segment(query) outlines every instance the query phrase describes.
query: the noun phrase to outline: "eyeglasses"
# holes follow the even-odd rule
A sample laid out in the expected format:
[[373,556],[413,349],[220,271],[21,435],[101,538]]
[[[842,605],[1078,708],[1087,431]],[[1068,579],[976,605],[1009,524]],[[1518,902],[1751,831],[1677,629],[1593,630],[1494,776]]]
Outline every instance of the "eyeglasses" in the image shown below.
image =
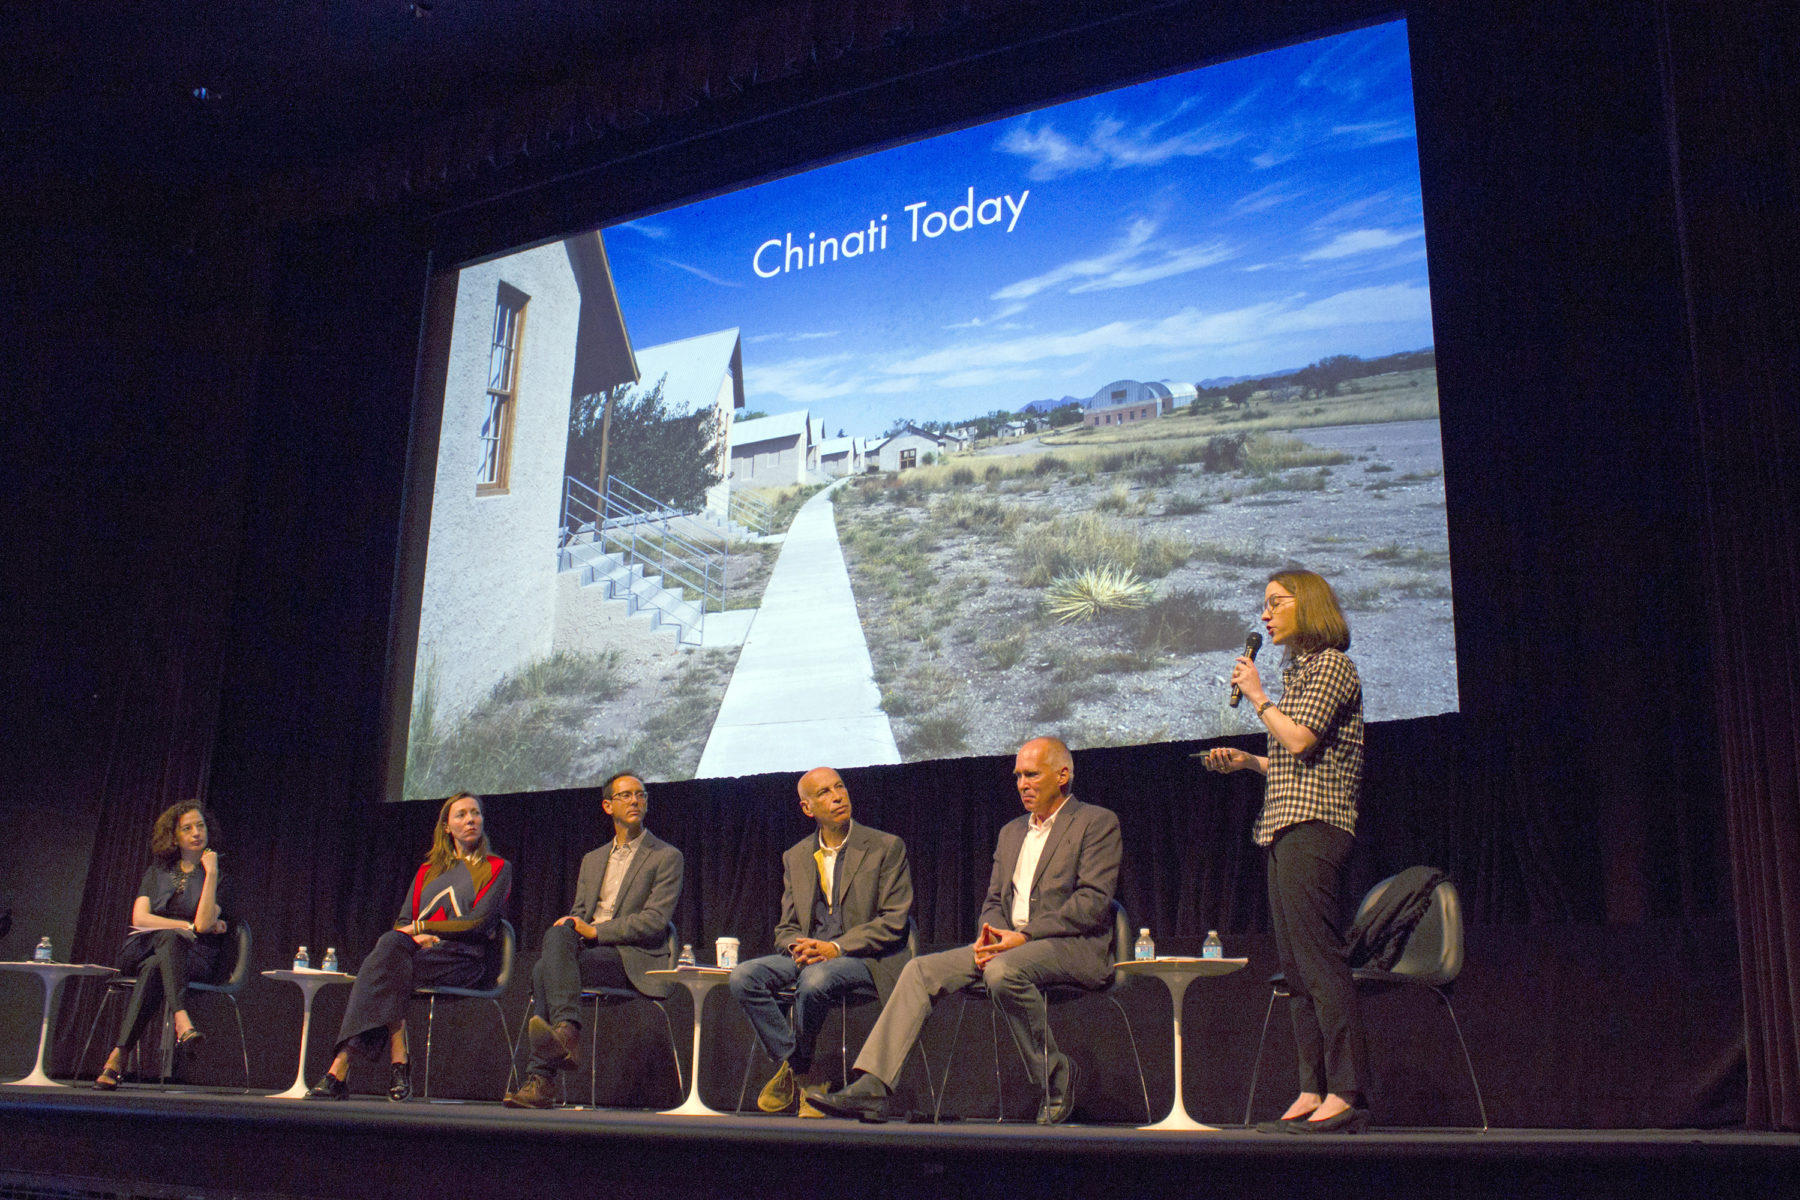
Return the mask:
[[1267,598],[1262,611],[1266,613],[1272,613],[1295,602],[1294,596],[1277,595]]
[[634,790],[626,790],[614,791],[609,798],[615,800],[626,800],[630,799],[647,800],[647,792],[641,788]]

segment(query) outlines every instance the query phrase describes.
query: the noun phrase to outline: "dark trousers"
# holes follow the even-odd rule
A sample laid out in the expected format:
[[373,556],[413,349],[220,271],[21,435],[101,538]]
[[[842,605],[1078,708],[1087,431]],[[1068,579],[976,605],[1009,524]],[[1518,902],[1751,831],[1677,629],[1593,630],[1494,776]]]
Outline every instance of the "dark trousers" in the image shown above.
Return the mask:
[[388,1027],[405,1021],[407,1005],[415,988],[444,986],[473,988],[481,986],[485,972],[484,952],[478,945],[444,940],[428,949],[421,949],[410,935],[394,929],[385,932],[359,966],[339,1032],[336,1048],[353,1050],[371,1059],[380,1059],[388,1049]]
[[1355,985],[1345,956],[1341,896],[1343,870],[1354,840],[1351,834],[1322,821],[1307,821],[1280,830],[1266,853],[1269,903],[1280,963],[1290,994],[1290,1011],[1298,1057],[1300,1092],[1349,1096],[1359,1095],[1366,1081],[1366,1044]]
[[[611,945],[586,945],[570,924],[553,925],[545,934],[542,952],[533,969],[533,1012],[553,1025],[565,1022],[580,1028],[580,992],[585,987],[632,987],[618,948]],[[548,1067],[534,1054],[528,1069],[548,1075]]]
[[172,928],[130,936],[120,951],[119,970],[126,975],[136,971],[137,978],[128,1002],[117,1046],[124,1051],[135,1045],[151,1023],[161,1017],[166,999],[170,1013],[186,1007],[186,989],[192,978],[207,979],[218,962],[223,939],[219,936],[188,938]]

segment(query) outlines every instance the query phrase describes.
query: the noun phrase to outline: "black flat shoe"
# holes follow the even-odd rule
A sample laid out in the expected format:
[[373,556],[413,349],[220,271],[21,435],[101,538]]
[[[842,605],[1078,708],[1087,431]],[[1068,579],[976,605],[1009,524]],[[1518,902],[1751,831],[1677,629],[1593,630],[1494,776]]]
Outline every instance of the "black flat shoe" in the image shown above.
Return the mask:
[[176,1039],[175,1048],[178,1054],[185,1055],[191,1055],[199,1049],[205,1040],[203,1032],[196,1027],[191,1027]]
[[391,1102],[403,1102],[410,1098],[412,1090],[409,1061],[390,1064],[390,1083],[386,1093]]
[[92,1084],[93,1089],[110,1092],[118,1090],[121,1078],[120,1073],[115,1069],[108,1067],[104,1067]]
[[347,1100],[349,1096],[347,1080],[339,1080],[328,1072],[304,1095],[307,1100]]
[[1367,1132],[1371,1123],[1371,1114],[1369,1109],[1352,1107],[1343,1110],[1331,1117],[1316,1121],[1307,1119],[1289,1125],[1288,1132],[1305,1135],[1332,1133],[1353,1134]]
[[1308,1112],[1294,1117],[1286,1117],[1257,1123],[1254,1127],[1256,1132],[1268,1134],[1283,1134],[1289,1132],[1295,1124],[1305,1122],[1309,1119],[1312,1109]]

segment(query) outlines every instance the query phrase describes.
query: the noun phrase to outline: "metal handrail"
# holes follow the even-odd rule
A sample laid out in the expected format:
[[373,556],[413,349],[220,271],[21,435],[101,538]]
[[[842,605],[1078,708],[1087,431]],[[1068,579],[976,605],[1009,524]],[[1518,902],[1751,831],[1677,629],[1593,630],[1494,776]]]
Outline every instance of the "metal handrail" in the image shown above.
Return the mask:
[[764,535],[772,532],[775,522],[775,510],[772,506],[750,495],[733,492],[729,498],[727,516],[729,521],[734,521]]
[[577,542],[597,543],[602,553],[618,553],[627,566],[637,563],[654,568],[665,579],[699,595],[700,628],[707,611],[723,611],[727,598],[728,548],[710,545],[683,534],[675,523],[694,520],[691,513],[649,495],[609,475],[603,492],[567,475],[558,550]]

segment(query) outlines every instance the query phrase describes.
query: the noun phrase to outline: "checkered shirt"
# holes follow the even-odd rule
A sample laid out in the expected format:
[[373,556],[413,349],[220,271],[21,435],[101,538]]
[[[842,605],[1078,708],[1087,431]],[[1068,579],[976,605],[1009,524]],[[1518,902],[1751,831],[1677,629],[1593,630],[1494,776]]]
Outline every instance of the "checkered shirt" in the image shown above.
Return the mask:
[[1317,733],[1318,741],[1305,759],[1298,758],[1269,735],[1268,769],[1264,803],[1253,833],[1254,844],[1267,847],[1282,828],[1309,820],[1321,820],[1354,834],[1364,755],[1361,683],[1353,661],[1341,651],[1329,648],[1296,658],[1282,670],[1282,696],[1277,705],[1289,719]]

